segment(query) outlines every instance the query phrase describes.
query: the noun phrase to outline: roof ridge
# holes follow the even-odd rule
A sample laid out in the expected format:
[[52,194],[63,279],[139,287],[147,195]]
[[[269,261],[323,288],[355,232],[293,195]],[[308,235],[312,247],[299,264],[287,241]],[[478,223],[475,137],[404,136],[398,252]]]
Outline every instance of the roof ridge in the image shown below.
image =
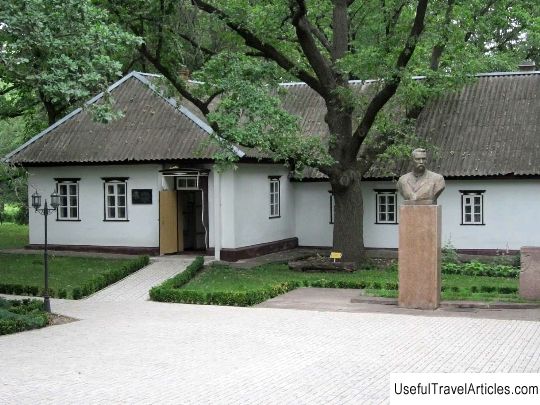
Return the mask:
[[[478,73],[471,76],[478,77],[508,76],[533,75],[540,74],[540,70],[536,71],[526,71],[504,72],[496,72]],[[371,83],[379,81],[381,79],[368,79],[364,80],[358,79],[352,79],[347,82],[354,84],[359,83]],[[287,82],[279,83],[280,86],[291,86],[300,85],[307,86],[306,82],[298,81],[294,81],[292,82]],[[421,80],[426,78],[428,76],[422,75],[417,76],[412,76],[412,80]]]

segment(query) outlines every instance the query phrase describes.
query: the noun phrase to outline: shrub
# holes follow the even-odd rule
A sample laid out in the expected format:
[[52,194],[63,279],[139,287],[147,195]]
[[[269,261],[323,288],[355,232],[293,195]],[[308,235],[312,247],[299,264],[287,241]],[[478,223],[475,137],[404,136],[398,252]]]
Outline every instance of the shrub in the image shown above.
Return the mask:
[[126,277],[136,271],[148,265],[149,261],[149,256],[142,256],[129,262],[120,269],[115,269],[103,274],[97,275],[78,288],[78,287],[72,289],[72,299],[79,299],[88,296],[101,289]]
[[447,274],[454,274],[478,276],[503,277],[508,278],[519,278],[520,269],[512,266],[501,264],[493,264],[483,263],[476,261],[470,261],[472,262],[459,264],[455,263],[442,263],[442,273]]
[[[80,286],[72,289],[72,299],[79,299],[87,296],[115,282],[148,265],[149,261],[149,256],[142,256],[129,262],[120,269],[116,269],[100,275],[95,276],[87,282]],[[44,296],[44,290],[35,286],[31,286],[16,284],[0,284],[0,293],[17,295]],[[49,287],[49,296],[55,298],[68,298],[68,293],[66,289],[61,288],[57,291]]]
[[441,254],[443,263],[454,264],[452,263],[457,263],[459,262],[458,255],[457,251],[453,245],[451,240],[448,240],[444,245],[441,250]]
[[506,286],[508,287],[502,286],[497,288],[498,293],[503,294],[513,294],[518,292],[518,288],[514,287]]
[[385,284],[385,289],[390,290],[398,290],[398,283],[392,283],[388,282],[386,283]]
[[0,298],[0,335],[18,332],[25,330],[38,328],[45,326],[48,322],[47,314],[42,311],[42,302],[37,300],[31,300],[9,301]]
[[152,289],[150,293],[151,298],[156,301],[195,304],[234,306],[251,306],[292,290],[301,286],[299,282],[285,282],[274,286],[255,290],[243,291],[230,291],[206,292],[159,286]]
[[76,300],[77,300],[83,297],[81,289],[77,287],[74,287],[72,291],[72,298]]
[[[204,259],[202,256],[198,256],[184,271],[167,280],[159,286],[153,287],[150,291],[150,298],[155,301],[170,302],[187,302],[185,301],[176,301],[174,297],[175,296],[174,291],[177,290],[191,280],[204,266]],[[188,299],[189,294],[185,297]],[[192,303],[191,301],[186,303]]]

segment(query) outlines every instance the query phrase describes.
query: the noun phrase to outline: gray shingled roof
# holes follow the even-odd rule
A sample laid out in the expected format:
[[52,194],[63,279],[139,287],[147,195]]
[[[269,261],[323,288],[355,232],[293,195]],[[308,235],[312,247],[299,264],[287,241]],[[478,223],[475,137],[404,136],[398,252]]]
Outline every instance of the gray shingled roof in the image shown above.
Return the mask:
[[[441,97],[427,105],[417,121],[417,133],[438,148],[438,155],[428,166],[447,177],[456,176],[540,175],[540,72],[480,74],[476,81],[458,92]],[[134,73],[116,83],[111,93],[119,108],[125,112],[125,117],[106,125],[93,122],[87,111],[76,111],[32,140],[26,146],[11,154],[11,162],[23,164],[90,162],[150,161],[203,158],[212,158],[215,147],[200,148],[205,144],[211,131],[189,103],[180,112],[155,92],[143,74]],[[282,86],[287,89],[283,101],[286,109],[299,116],[303,134],[326,136],[329,130],[324,121],[325,108],[323,100],[304,83],[289,83]],[[398,162],[393,170],[397,176],[408,170],[408,162]],[[387,177],[388,172],[375,169],[370,172],[370,178]],[[350,82],[354,90],[358,92],[367,85],[361,82]],[[323,178],[316,170],[306,171],[306,177]],[[254,151],[242,148],[249,157],[262,157]]]
[[[216,146],[208,142],[212,129],[189,110],[181,106],[177,108],[174,103],[160,96],[148,80],[149,75],[133,72],[110,87],[110,93],[115,102],[115,107],[124,112],[124,117],[106,124],[95,122],[88,110],[79,108],[32,139],[20,148],[7,156],[11,163],[29,165],[59,163],[80,163],[177,160],[186,159],[211,159],[216,151]],[[99,102],[99,95],[88,103]]]
[[[475,82],[466,86],[458,92],[440,97],[427,105],[418,118],[416,130],[418,136],[426,140],[437,149],[436,156],[430,156],[429,168],[448,177],[522,175],[540,175],[540,72],[517,72],[513,73],[500,73],[480,74]],[[303,132],[327,136],[328,129],[324,122],[325,107],[321,98],[304,83],[292,83],[284,86],[289,90],[283,101],[288,111],[300,115]],[[390,167],[373,167],[365,178],[385,178],[391,172],[398,176],[410,170],[409,161],[401,161]],[[314,169],[307,169],[304,173],[304,178],[325,179],[324,175]],[[351,82],[354,91],[359,93],[362,82]]]
[[432,167],[445,176],[487,176],[510,175],[540,175],[540,72],[504,75],[483,75],[474,83],[467,86],[459,92],[442,97],[431,103],[421,114],[417,123],[417,132],[439,148],[439,157],[432,163]]

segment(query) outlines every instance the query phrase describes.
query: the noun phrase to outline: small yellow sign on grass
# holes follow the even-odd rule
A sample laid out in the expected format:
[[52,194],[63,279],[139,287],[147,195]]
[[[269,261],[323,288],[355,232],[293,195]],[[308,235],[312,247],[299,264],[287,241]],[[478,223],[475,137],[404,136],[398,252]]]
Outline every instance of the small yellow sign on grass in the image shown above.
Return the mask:
[[330,253],[330,257],[335,263],[336,259],[339,260],[342,258],[342,253],[340,252],[334,252],[334,251]]

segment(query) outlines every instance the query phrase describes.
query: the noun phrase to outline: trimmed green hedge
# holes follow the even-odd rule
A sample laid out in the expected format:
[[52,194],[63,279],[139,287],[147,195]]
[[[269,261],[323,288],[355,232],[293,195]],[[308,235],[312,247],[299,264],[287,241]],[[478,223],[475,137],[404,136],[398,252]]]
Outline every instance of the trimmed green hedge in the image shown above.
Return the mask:
[[[80,299],[92,294],[102,289],[107,286],[116,282],[138,270],[148,265],[149,261],[149,256],[141,256],[125,265],[119,269],[112,270],[106,273],[95,276],[81,286],[72,289],[72,299]],[[36,286],[30,286],[18,284],[0,284],[0,293],[17,295],[44,296],[43,288],[39,288]],[[49,296],[53,298],[68,298],[68,293],[66,289],[62,288],[57,290],[49,288]]]
[[185,271],[166,281],[160,285],[152,288],[150,291],[150,298],[155,301],[194,304],[220,305],[233,306],[251,306],[262,302],[300,287],[341,288],[348,288],[359,289],[370,288],[379,289],[383,288],[397,290],[398,286],[397,283],[390,283],[368,282],[348,280],[330,280],[324,279],[308,281],[293,281],[283,282],[275,285],[248,291],[227,291],[205,292],[192,290],[181,288],[186,284],[203,268],[204,264],[203,257],[197,257],[194,262],[189,265]]
[[[320,279],[297,281],[285,281],[269,286],[246,291],[209,291],[193,290],[185,285],[200,272],[204,264],[202,257],[198,257],[194,262],[189,265],[185,271],[157,286],[150,290],[150,298],[155,301],[194,304],[222,305],[231,306],[251,306],[301,287],[338,288],[364,289],[398,291],[398,282],[390,282],[345,280]],[[481,285],[473,287],[442,286],[442,290],[456,292],[469,290],[473,293],[480,292],[506,294],[514,294],[519,290],[515,287],[502,286],[501,287]],[[470,271],[479,271],[476,267],[460,267]],[[500,266],[487,265],[488,268],[495,268]],[[455,274],[462,274],[458,270]]]
[[26,330],[39,328],[47,325],[49,319],[43,309],[43,303],[38,300],[31,300],[27,299],[23,300],[5,300],[0,297],[0,335],[10,334]]
[[167,280],[160,285],[152,288],[150,291],[150,298],[155,301],[170,302],[183,302],[181,301],[174,301],[165,298],[170,296],[169,290],[174,290],[178,289],[191,280],[204,266],[204,259],[202,256],[198,256],[183,272]]
[[123,266],[122,268],[113,270],[107,273],[95,276],[80,287],[73,288],[72,295],[74,300],[80,299],[90,295],[124,278],[149,264],[149,256],[142,256]]

